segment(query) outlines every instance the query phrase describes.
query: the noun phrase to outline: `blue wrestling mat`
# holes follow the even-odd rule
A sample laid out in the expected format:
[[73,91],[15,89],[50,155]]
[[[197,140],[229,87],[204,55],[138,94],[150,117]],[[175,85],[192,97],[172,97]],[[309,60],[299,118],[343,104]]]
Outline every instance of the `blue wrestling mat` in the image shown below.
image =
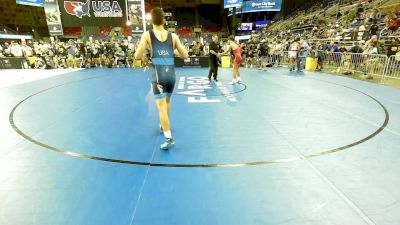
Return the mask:
[[111,225],[270,225],[353,225],[364,224],[391,225],[400,224],[400,195],[398,175],[400,171],[400,90],[348,78],[310,72],[290,73],[287,68],[273,68],[266,71],[241,68],[242,84],[230,85],[233,69],[219,69],[219,83],[208,83],[208,69],[190,69],[178,68],[175,90],[172,99],[171,126],[176,145],[169,151],[159,151],[159,144],[165,140],[159,129],[158,113],[150,84],[151,71],[140,69],[105,69],[100,68],[80,71],[29,83],[0,89],[1,142],[0,147],[0,225]]

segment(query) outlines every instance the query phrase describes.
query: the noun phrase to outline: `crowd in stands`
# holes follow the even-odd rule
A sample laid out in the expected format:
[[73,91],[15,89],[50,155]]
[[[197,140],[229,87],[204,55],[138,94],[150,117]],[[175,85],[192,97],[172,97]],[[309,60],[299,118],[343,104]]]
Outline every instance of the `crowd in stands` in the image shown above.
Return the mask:
[[[329,9],[321,9],[318,4],[310,9],[306,12],[299,12],[289,17],[276,22],[262,31],[252,33],[252,38],[246,42],[246,46],[244,50],[245,61],[244,64],[247,67],[258,67],[262,65],[270,65],[279,64],[281,60],[282,52],[286,51],[297,50],[299,59],[306,56],[320,57],[329,53],[346,53],[373,54],[387,55],[389,57],[396,54],[400,56],[400,20],[399,18],[400,12],[387,13],[383,13],[374,8],[377,0],[371,0],[367,1],[357,1],[354,5],[352,1],[347,1],[349,5],[342,6],[346,10],[338,10],[331,12],[333,19],[329,21],[330,15],[326,13]],[[355,34],[360,36],[356,36],[357,40],[346,41],[344,37],[345,32],[350,36]]]
[[[17,41],[5,42],[0,44],[0,57],[26,57],[27,68],[65,68],[114,67],[118,67],[122,65],[126,67],[135,67],[134,56],[136,50],[139,42],[138,40],[132,41],[128,41],[128,39],[118,40],[93,40],[85,42],[78,39],[71,39],[65,42],[57,40],[53,42],[35,41]],[[194,41],[190,43],[184,38],[183,43],[190,56],[208,56],[209,52],[209,45],[206,41],[202,43],[198,41]],[[145,66],[149,63],[148,59],[149,53],[142,62]]]
[[25,57],[27,60],[27,64],[28,68],[62,68],[101,67],[101,66],[116,67],[121,63],[124,63],[127,67],[134,66],[134,50],[138,44],[126,40],[113,42],[114,41],[104,41],[100,40],[88,41],[85,43],[78,39],[74,40],[70,39],[69,41],[64,42],[57,40],[53,42],[35,41],[22,41],[19,43],[15,41],[11,41],[11,43],[6,42],[0,45],[0,57]]

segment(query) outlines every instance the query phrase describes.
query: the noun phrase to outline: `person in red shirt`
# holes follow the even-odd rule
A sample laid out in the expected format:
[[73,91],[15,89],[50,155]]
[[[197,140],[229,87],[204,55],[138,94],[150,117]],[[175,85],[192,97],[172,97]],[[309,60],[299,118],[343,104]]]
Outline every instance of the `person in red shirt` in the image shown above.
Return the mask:
[[393,14],[392,18],[388,23],[388,29],[390,34],[394,33],[399,27],[400,21],[397,17],[397,15],[395,14]]

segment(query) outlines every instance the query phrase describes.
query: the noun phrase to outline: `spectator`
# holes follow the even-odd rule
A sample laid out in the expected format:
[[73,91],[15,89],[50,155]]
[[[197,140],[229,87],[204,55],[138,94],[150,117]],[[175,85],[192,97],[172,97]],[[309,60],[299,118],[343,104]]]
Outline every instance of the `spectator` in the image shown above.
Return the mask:
[[330,44],[332,45],[330,46],[329,50],[331,53],[335,53],[340,52],[338,47],[338,43],[337,42],[333,42],[333,40]]
[[67,48],[67,59],[66,61],[68,68],[77,68],[77,62],[75,57],[76,55],[78,50],[73,40],[69,40]]
[[43,53],[41,51],[42,47],[40,43],[36,41],[35,41],[33,45],[33,50],[34,48],[35,55],[39,56]]
[[204,56],[208,56],[209,54],[209,44],[207,43],[205,43],[203,50],[203,52]]
[[302,71],[302,68],[303,70],[305,66],[305,62],[308,50],[310,47],[307,42],[303,39],[301,39],[299,43],[300,44],[300,48],[298,53],[297,64],[298,71]]
[[391,34],[395,32],[396,32],[400,25],[400,23],[399,19],[398,19],[396,14],[393,14],[393,15],[389,22],[388,21],[388,25],[387,27],[389,31],[389,34]]
[[389,57],[393,55],[396,55],[396,53],[400,52],[400,38],[395,39],[393,38],[388,47],[387,52],[387,56]]
[[367,46],[371,43],[373,43],[373,44],[376,48],[379,55],[382,52],[383,48],[382,49],[382,44],[379,42],[378,37],[377,35],[373,35],[370,40],[367,41],[365,46],[364,47],[365,49],[369,47]]
[[[269,41],[269,43],[265,42],[267,43],[264,43],[268,45],[266,47],[268,55],[267,62],[268,60],[268,65],[271,66],[274,64],[275,58],[274,60],[275,50],[275,45],[277,44],[273,43],[275,42]],[[269,57],[269,61],[268,59]],[[261,45],[260,46],[261,48]]]
[[[366,65],[364,73],[364,77],[367,79],[372,79],[373,77],[367,72],[370,70],[376,65],[377,61],[376,59],[370,56],[369,56],[365,62]],[[370,42],[365,50],[364,49],[363,55],[371,55],[378,54],[378,51],[374,43]]]
[[185,49],[188,53],[190,51],[190,47],[187,41],[185,41],[184,44]]
[[135,64],[134,53],[135,53],[134,48],[129,48],[129,44],[128,47],[126,54],[126,67],[133,67],[135,66],[134,62]]
[[6,48],[4,51],[4,57],[14,57],[14,56],[11,52],[9,48]]
[[349,52],[352,53],[363,53],[363,51],[364,51],[362,47],[360,47],[360,43],[359,42],[355,42],[355,45],[351,48]]
[[366,28],[364,24],[363,24],[359,26],[358,30],[359,32],[363,32],[366,31]]
[[276,61],[278,64],[278,66],[280,66],[283,48],[283,46],[281,42],[282,41],[277,41],[277,42],[275,46]]
[[363,54],[378,54],[378,51],[375,44],[372,42],[371,42],[366,46],[368,47],[364,50]]
[[20,45],[17,42],[13,41],[11,43],[10,50],[11,54],[15,57],[22,57],[23,55],[22,49]]
[[80,53],[81,54],[86,55],[87,52],[86,51],[85,44],[81,41],[83,40],[78,39],[76,44],[77,48]]
[[32,68],[33,67],[36,60],[36,57],[34,57],[33,49],[28,45],[27,45],[25,41],[22,41],[21,43],[21,47],[23,54],[27,61],[28,67]]
[[21,49],[24,57],[29,57],[33,56],[33,51],[31,47],[27,45],[25,41],[22,41],[21,44]]
[[318,52],[317,48],[316,43],[312,43],[309,49],[308,48],[308,53],[309,57],[316,58],[318,57]]
[[[296,64],[298,53],[300,49],[300,42],[299,44],[300,38],[296,38],[291,44],[289,48],[290,49],[288,54],[289,60],[289,65],[290,71],[294,71],[296,66]],[[298,69],[299,71],[299,68]]]
[[357,16],[356,14],[357,18],[361,18],[362,15],[364,11],[364,6],[363,8],[362,4],[358,4],[357,7]]
[[314,34],[317,33],[318,29],[317,25],[316,27],[315,25],[312,30],[313,35]]
[[135,46],[133,42],[129,42],[127,47],[129,47],[127,48],[132,50],[135,51]]
[[347,48],[343,46],[342,45],[339,49],[340,52],[343,53],[347,52]]
[[83,48],[84,49],[79,49],[79,43],[78,41],[78,46],[75,48],[77,49],[75,53],[74,60],[75,60],[76,68],[81,68],[83,63],[83,61],[86,56],[85,49]]
[[97,40],[89,47],[91,48],[92,56],[92,60],[93,64],[97,67],[102,66],[100,58],[103,53],[104,46]]
[[194,42],[192,46],[192,50],[193,56],[200,56],[200,47],[199,43],[195,42]]
[[9,47],[10,47],[8,42],[5,42],[4,44],[3,51],[7,49],[9,49]]
[[375,20],[371,26],[370,26],[369,30],[369,34],[370,36],[377,35],[377,32],[379,28]]
[[122,43],[122,44],[119,45],[119,46],[122,50],[125,54],[126,53],[128,48],[128,40],[126,39],[124,39]]
[[118,47],[116,52],[115,53],[114,58],[115,62],[114,60],[114,64],[118,69],[124,62],[125,64],[125,53],[122,49],[121,47]]
[[269,57],[268,56],[269,51],[268,50],[268,44],[267,44],[265,39],[262,39],[260,45],[258,49],[259,61],[259,69],[261,69],[266,70],[266,69],[268,62]]

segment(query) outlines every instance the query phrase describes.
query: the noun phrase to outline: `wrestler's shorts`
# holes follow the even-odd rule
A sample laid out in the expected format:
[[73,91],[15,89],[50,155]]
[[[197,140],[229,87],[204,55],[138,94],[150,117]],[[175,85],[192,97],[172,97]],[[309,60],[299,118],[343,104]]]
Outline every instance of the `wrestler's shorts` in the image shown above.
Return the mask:
[[153,70],[152,81],[152,87],[155,98],[156,99],[162,99],[171,96],[174,90],[175,83],[176,79],[175,74],[175,67],[172,65],[155,65]]

